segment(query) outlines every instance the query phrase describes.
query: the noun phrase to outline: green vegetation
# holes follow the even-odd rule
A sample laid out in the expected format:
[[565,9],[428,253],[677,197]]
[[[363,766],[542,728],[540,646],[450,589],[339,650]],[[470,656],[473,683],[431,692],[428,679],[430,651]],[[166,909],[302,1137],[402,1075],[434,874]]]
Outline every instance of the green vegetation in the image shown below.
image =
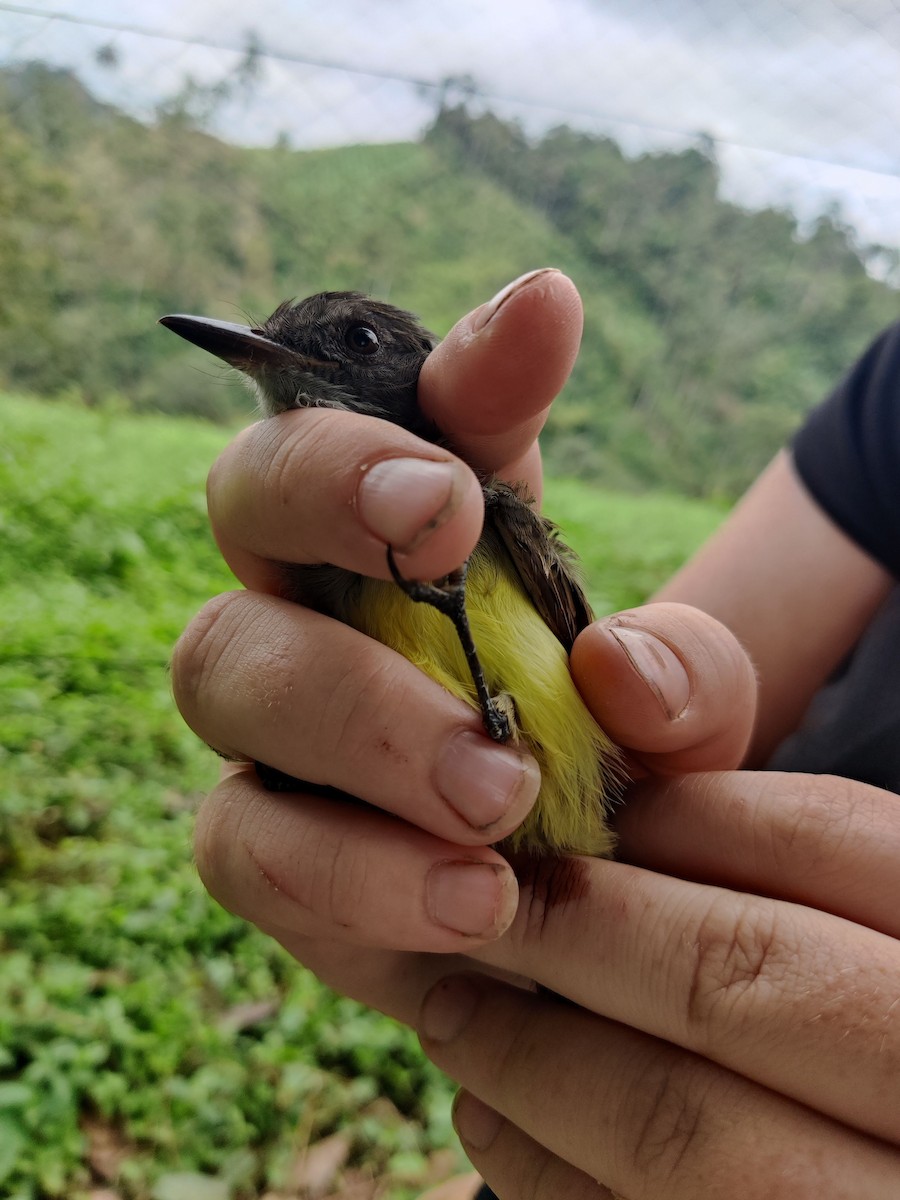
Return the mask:
[[[452,1165],[447,1083],[421,1058],[411,1033],[330,993],[272,943],[208,900],[191,864],[192,811],[217,772],[213,756],[184,728],[170,699],[166,665],[174,638],[204,599],[233,585],[208,532],[202,494],[205,471],[230,434],[202,422],[0,396],[0,579],[0,747],[0,1194],[18,1199],[87,1197],[92,1186],[111,1185],[127,1200],[200,1199],[204,1175],[210,1200],[245,1200],[270,1190],[293,1194],[305,1147],[337,1131],[347,1138],[346,1178],[369,1175],[391,1181],[387,1195],[402,1200]],[[707,503],[675,498],[621,496],[565,480],[549,482],[547,505],[583,553],[597,603],[608,609],[637,602],[709,532],[721,514]]]
[[735,496],[876,333],[900,313],[898,293],[865,270],[870,254],[833,213],[804,231],[787,211],[748,212],[719,199],[714,146],[702,137],[691,150],[626,158],[613,141],[560,128],[535,141],[490,114],[474,117],[463,107],[443,107],[422,143],[297,152],[282,145],[263,150],[226,145],[197,129],[187,102],[170,104],[149,127],[93,100],[71,74],[34,64],[0,71],[0,370],[8,386],[50,394],[73,389],[90,404],[118,394],[132,407],[228,419],[244,405],[244,395],[195,352],[154,326],[157,316],[174,310],[263,319],[281,299],[328,288],[366,289],[416,311],[439,333],[513,276],[549,262],[570,272],[584,296],[587,324],[581,360],[547,430],[545,450],[554,469],[630,489],[656,486],[691,494]]
[[[718,522],[718,498],[735,495],[880,326],[898,316],[898,293],[866,272],[866,254],[834,215],[803,232],[786,212],[747,213],[720,200],[713,147],[627,159],[613,142],[558,129],[537,142],[494,117],[443,106],[422,143],[305,152],[235,148],[206,135],[191,116],[217,97],[191,84],[148,126],[92,99],[72,74],[34,64],[0,71],[0,385],[28,395],[0,395],[0,1086],[0,1194],[19,1200],[85,1200],[110,1188],[123,1200],[252,1200],[267,1193],[301,1195],[308,1147],[330,1149],[335,1190],[378,1177],[393,1200],[406,1200],[454,1164],[446,1082],[423,1060],[411,1033],[328,992],[273,944],[209,901],[191,864],[192,811],[217,772],[214,758],[184,727],[171,702],[166,665],[174,639],[205,598],[233,585],[207,530],[203,475],[247,404],[246,393],[154,322],[171,310],[260,320],[283,298],[329,288],[365,289],[415,310],[438,332],[518,273],[549,262],[568,270],[584,295],[587,323],[582,358],[547,431],[547,507],[583,555],[598,611],[639,603]],[[253,82],[251,47],[239,82]]]

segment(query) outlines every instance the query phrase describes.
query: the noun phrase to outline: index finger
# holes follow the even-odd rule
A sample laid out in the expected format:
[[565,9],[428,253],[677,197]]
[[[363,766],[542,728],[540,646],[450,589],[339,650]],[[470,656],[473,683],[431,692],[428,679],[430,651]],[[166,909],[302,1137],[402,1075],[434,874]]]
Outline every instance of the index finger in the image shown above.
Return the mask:
[[471,469],[445,448],[425,442],[397,424],[362,414],[316,407],[287,412],[260,422],[243,431],[218,458],[209,475],[207,491],[212,528],[227,563],[245,586],[281,594],[284,585],[282,564],[327,563],[373,577],[389,578],[385,548],[393,546],[401,572],[411,578],[436,578],[456,568],[470,554],[480,534],[483,517],[482,491]]

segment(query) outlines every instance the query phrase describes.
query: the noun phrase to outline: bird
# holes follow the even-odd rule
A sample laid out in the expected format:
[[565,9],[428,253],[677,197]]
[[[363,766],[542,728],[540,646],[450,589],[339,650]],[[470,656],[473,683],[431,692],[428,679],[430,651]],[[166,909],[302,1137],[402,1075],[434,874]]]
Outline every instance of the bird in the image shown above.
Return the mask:
[[[609,818],[623,778],[621,753],[589,713],[572,679],[567,660],[576,637],[593,619],[574,554],[551,521],[536,512],[526,486],[476,471],[484,498],[485,517],[481,537],[466,563],[440,580],[406,580],[398,570],[391,546],[385,548],[390,579],[373,579],[330,564],[284,566],[283,595],[349,625],[397,651],[456,696],[480,711],[486,732],[497,742],[525,745],[540,765],[541,789],[529,816],[500,846],[514,853],[609,856],[615,848]],[[454,447],[417,403],[417,380],[426,358],[439,341],[413,313],[355,291],[329,291],[281,303],[261,325],[249,326],[186,314],[162,316],[160,324],[242,372],[255,392],[264,418],[311,406],[345,410],[392,422],[433,444]],[[276,787],[301,786],[295,781],[257,763],[262,780]]]

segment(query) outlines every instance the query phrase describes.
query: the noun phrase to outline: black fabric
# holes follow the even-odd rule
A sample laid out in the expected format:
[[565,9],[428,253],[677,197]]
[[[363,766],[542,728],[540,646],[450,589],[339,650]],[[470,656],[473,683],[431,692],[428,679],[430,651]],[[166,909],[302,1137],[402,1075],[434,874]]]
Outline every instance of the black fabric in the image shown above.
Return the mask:
[[[793,449],[797,472],[818,504],[853,540],[900,579],[900,327],[898,323],[879,336],[823,405],[815,409],[795,439]],[[900,793],[900,584],[889,597],[843,666],[814,699],[798,730],[778,748],[768,766],[775,770],[836,774]]]
[[477,1194],[475,1200],[498,1200],[496,1195],[485,1183]]
[[812,495],[833,520],[856,542],[900,579],[900,323],[890,327],[874,342],[822,406],[815,410],[794,439],[793,452],[798,472]]
[[798,730],[781,744],[767,765],[770,770],[839,775],[900,793],[900,587],[894,588],[854,651],[837,674],[815,696]]

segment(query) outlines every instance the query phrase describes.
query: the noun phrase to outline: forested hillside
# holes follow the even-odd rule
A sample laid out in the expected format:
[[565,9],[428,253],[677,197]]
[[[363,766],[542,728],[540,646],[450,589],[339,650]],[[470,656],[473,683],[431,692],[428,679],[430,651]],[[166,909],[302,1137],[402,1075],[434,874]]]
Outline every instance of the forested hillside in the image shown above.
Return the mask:
[[247,409],[246,393],[154,323],[164,311],[196,311],[231,319],[262,318],[283,298],[326,288],[361,288],[418,311],[438,333],[517,273],[550,262],[570,272],[584,296],[587,321],[582,357],[546,437],[551,463],[613,485],[674,487],[689,492],[735,494],[879,328],[900,314],[900,293],[867,273],[864,253],[833,214],[802,234],[791,214],[769,210],[751,213],[721,201],[713,146],[699,138],[695,149],[627,158],[614,142],[559,128],[536,142],[490,114],[474,117],[463,107],[442,107],[422,143],[348,147],[314,152],[236,147],[207,136],[176,107],[146,126],[92,99],[73,75],[35,64],[0,72],[0,383],[47,395],[70,392],[92,405],[118,397],[131,407],[224,418]]

